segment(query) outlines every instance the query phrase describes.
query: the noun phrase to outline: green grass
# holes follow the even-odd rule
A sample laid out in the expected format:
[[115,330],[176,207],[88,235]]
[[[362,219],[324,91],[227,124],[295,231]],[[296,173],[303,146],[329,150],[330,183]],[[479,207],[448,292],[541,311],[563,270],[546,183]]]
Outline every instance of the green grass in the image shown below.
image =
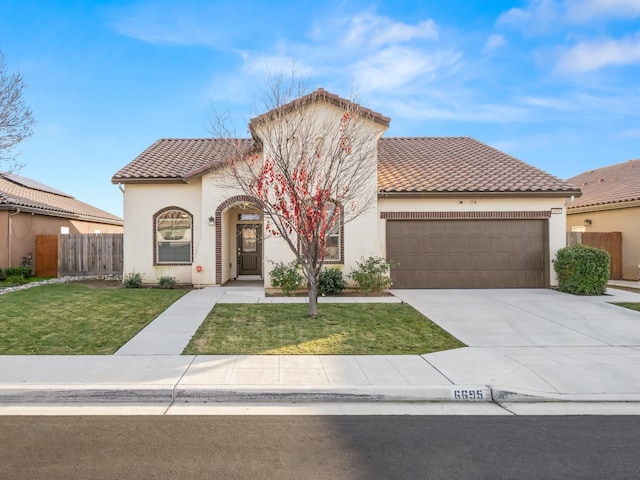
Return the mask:
[[314,319],[307,317],[307,304],[219,304],[214,308],[184,351],[185,354],[291,354],[295,355],[314,354],[341,355],[422,354],[465,346],[407,304],[320,304],[320,316]]
[[637,311],[640,311],[640,303],[626,302],[622,302],[618,303],[612,303],[615,305],[630,309]]
[[44,355],[67,355],[112,354],[164,310],[187,291],[179,290],[104,288],[92,288],[82,285],[69,283],[39,286],[25,290],[0,295],[0,354],[9,355],[35,354]]

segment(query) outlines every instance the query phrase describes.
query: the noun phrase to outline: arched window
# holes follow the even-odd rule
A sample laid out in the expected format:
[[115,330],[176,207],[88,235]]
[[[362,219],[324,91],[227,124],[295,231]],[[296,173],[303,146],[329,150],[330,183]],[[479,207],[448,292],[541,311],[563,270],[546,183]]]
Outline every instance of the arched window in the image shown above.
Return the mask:
[[154,264],[190,264],[192,260],[193,228],[193,219],[191,214],[185,210],[177,207],[169,207],[162,210],[154,215]]

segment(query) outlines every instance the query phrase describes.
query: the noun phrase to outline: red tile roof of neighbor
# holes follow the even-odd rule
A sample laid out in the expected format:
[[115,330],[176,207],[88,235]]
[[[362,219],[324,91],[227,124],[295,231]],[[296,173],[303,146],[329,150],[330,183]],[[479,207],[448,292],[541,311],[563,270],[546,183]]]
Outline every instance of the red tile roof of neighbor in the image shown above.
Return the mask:
[[71,196],[33,180],[23,177],[4,173],[0,173],[0,210],[5,209],[14,210],[18,209],[22,211],[40,214],[114,225],[123,225],[123,220],[119,217],[75,199]]
[[585,172],[566,180],[581,189],[584,194],[569,205],[568,209],[626,202],[629,201],[640,200],[640,159],[637,159]]
[[[528,192],[579,195],[579,190],[571,184],[471,138],[463,137],[422,137],[418,138],[382,138],[379,143],[378,176],[378,188],[381,193],[435,193],[471,192],[479,193],[517,193]],[[225,139],[161,139],[156,142],[134,160],[114,175],[112,182],[119,183],[176,181],[181,182],[224,166],[228,155],[232,149]],[[253,141],[248,139],[237,139],[249,150],[253,145]]]

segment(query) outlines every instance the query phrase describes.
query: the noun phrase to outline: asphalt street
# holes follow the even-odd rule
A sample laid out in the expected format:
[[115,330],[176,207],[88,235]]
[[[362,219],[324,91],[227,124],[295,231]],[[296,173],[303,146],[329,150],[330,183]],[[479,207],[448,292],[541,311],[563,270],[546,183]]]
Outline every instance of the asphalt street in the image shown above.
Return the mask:
[[481,416],[178,416],[168,417],[76,416],[28,417],[0,417],[0,478],[8,480],[33,479],[286,479],[520,479],[640,479],[640,417],[636,416]]

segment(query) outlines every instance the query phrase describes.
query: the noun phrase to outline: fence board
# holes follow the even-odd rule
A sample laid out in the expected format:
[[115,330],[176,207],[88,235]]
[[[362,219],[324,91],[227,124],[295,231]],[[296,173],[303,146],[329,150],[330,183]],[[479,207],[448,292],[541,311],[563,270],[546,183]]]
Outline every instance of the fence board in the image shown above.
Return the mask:
[[60,236],[58,271],[60,275],[95,275],[122,274],[123,268],[123,234],[70,234]]
[[613,280],[619,280],[623,278],[622,273],[622,236],[621,232],[567,232],[567,245],[572,245],[581,244],[606,250],[610,254],[611,260],[610,278]]

